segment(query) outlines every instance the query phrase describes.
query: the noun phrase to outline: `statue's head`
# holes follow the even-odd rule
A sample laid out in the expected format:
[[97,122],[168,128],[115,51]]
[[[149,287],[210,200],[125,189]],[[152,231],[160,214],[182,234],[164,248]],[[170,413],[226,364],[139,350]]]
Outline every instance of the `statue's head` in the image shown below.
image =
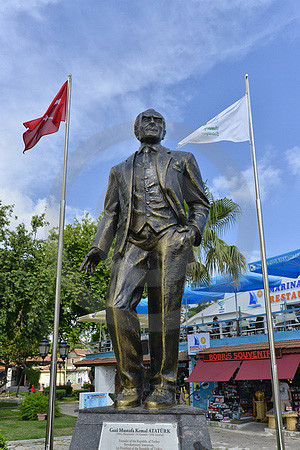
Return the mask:
[[138,115],[135,121],[134,127],[134,131],[135,135],[140,142],[150,143],[154,144],[159,142],[164,139],[166,132],[166,123],[164,117],[158,112],[153,109],[148,109]]

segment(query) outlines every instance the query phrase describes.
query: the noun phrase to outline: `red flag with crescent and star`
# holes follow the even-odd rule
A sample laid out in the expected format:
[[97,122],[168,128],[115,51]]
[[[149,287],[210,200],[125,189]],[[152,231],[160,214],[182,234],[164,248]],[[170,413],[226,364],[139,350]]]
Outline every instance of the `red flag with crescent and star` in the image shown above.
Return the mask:
[[44,115],[42,117],[23,123],[27,130],[23,135],[25,146],[23,153],[27,150],[35,146],[42,136],[53,133],[58,132],[61,121],[66,121],[66,109],[68,89],[68,81],[66,81],[61,88]]

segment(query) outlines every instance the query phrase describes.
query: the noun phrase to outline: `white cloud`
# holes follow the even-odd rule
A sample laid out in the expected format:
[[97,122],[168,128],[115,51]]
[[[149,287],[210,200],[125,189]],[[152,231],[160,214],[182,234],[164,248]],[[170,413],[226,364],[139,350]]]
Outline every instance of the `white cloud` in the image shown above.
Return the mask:
[[[39,215],[45,213],[45,218],[49,225],[39,230],[38,235],[39,238],[46,238],[50,229],[58,227],[59,221],[59,205],[54,197],[40,198],[34,201],[28,196],[21,193],[20,191],[11,189],[0,188],[0,199],[2,199],[2,203],[6,205],[14,205],[13,215],[17,216],[17,220],[12,220],[11,225],[13,227],[20,223],[24,223],[27,229],[30,230],[31,219],[33,215]],[[66,207],[66,223],[73,222],[74,218],[80,219],[86,212],[82,210],[68,205]]]
[[[257,44],[264,44],[291,21],[293,15],[286,14],[283,10],[281,15],[270,15],[267,20],[263,20],[263,16],[272,1],[266,0],[257,5],[255,1],[242,2],[238,1],[224,1],[220,3],[190,2],[172,2],[172,9],[169,2],[165,2],[164,7],[159,1],[160,9],[154,8],[155,1],[148,5],[144,3],[139,7],[134,1],[136,16],[122,16],[121,20],[116,11],[114,27],[110,22],[111,34],[118,27],[118,37],[116,43],[113,39],[104,50],[97,40],[87,42],[88,36],[83,36],[78,48],[86,49],[86,53],[78,55],[73,61],[74,70],[79,76],[79,83],[82,87],[87,86],[90,94],[83,88],[80,100],[82,104],[88,100],[90,104],[102,102],[106,103],[116,98],[151,87],[143,96],[148,104],[157,99],[159,93],[159,101],[164,103],[166,88],[187,79],[192,75],[206,73],[214,66],[225,60],[230,60],[242,57]],[[171,101],[172,109],[186,100],[178,88]],[[122,97],[120,105],[122,115],[127,108],[126,97]],[[123,43],[127,43],[128,47],[125,52]]]
[[0,12],[3,14],[13,15],[17,14],[21,12],[26,12],[30,14],[34,14],[37,10],[37,9],[41,9],[48,5],[56,4],[64,0],[26,0],[26,3],[22,0],[2,0],[0,6]]
[[[23,194],[17,190],[6,188],[0,188],[0,197],[4,205],[14,205],[14,215],[18,218],[16,221],[12,221],[12,226],[20,223],[24,223],[27,229],[31,229],[30,228],[31,219],[33,215],[38,215],[44,213],[46,214],[46,220],[50,223],[49,228],[52,228],[58,225],[58,220],[59,210],[57,205],[53,204],[46,199],[39,199],[35,202],[28,196]],[[44,231],[41,231],[41,236],[39,237],[44,237]]]
[[[263,19],[267,9],[275,1],[267,0],[261,1],[258,6],[256,1],[223,1],[219,3],[168,1],[164,2],[154,1],[150,4],[131,2],[131,15],[128,8],[113,4],[109,6],[92,1],[82,14],[81,2],[72,0],[72,13],[69,17],[68,1],[62,2],[52,0],[22,2],[14,0],[10,11],[4,7],[7,22],[3,19],[2,28],[7,50],[5,68],[0,77],[9,84],[9,80],[14,80],[11,92],[6,91],[8,95],[17,93],[19,80],[24,108],[32,115],[41,113],[40,109],[55,93],[56,80],[62,82],[70,69],[74,74],[74,114],[72,120],[76,126],[79,119],[101,105],[109,105],[110,114],[103,110],[100,118],[111,122],[114,117],[117,121],[137,108],[131,94],[139,91],[140,103],[148,104],[158,101],[172,110],[186,101],[185,93],[177,90],[176,95],[166,97],[166,88],[197,74],[203,74],[222,61],[241,57],[257,44],[265,43],[295,18],[295,14],[284,9],[277,13],[270,14],[267,21]],[[23,13],[38,10],[43,15],[39,20],[26,18]],[[51,85],[43,83],[51,79]]]
[[[255,202],[255,193],[253,169],[251,166],[246,169],[239,172],[233,172],[231,176],[225,175],[227,176],[221,175],[213,179],[210,188],[212,193],[216,198],[221,197],[228,196],[238,203],[245,204]],[[280,184],[282,171],[273,165],[268,154],[258,162],[258,169],[260,196],[262,201],[269,197],[272,193],[274,188]]]
[[[20,223],[24,223],[27,229],[30,230],[31,219],[33,215],[39,215],[45,213],[45,219],[50,224],[38,231],[37,237],[42,239],[47,237],[50,229],[58,227],[59,221],[59,204],[56,199],[52,196],[45,198],[40,198],[34,201],[27,195],[23,194],[17,190],[0,188],[0,198],[4,205],[14,205],[13,214],[17,219],[11,221],[11,227],[13,228]],[[85,216],[86,211],[67,204],[65,214],[65,223],[73,223],[75,217],[78,220]]]
[[[243,57],[256,46],[265,44],[297,17],[298,11],[293,9],[294,1],[270,10],[275,0],[231,0],[219,2],[154,0],[150,3],[136,1],[128,2],[101,2],[90,0],[84,9],[80,0],[10,0],[1,2],[0,44],[3,50],[0,80],[3,107],[0,113],[0,119],[2,124],[0,148],[1,154],[0,163],[2,194],[6,190],[19,194],[18,207],[27,220],[43,201],[36,198],[46,199],[54,179],[61,167],[63,154],[63,131],[42,139],[36,148],[22,156],[22,122],[42,116],[70,71],[74,76],[71,117],[70,142],[71,151],[92,135],[112,125],[135,117],[136,113],[150,105],[160,105],[161,111],[171,115],[172,120],[180,118],[180,108],[188,99],[185,88],[179,84],[193,76],[200,76],[222,61],[230,61]],[[237,176],[228,181],[228,189],[236,193],[237,198],[249,198],[247,189],[251,175],[245,171],[243,181]],[[279,174],[274,172],[274,180],[261,182],[269,187]],[[21,207],[23,195],[25,200],[23,211]],[[215,189],[221,180],[215,179]]]
[[285,157],[288,163],[288,166],[290,171],[293,175],[297,175],[300,174],[300,147],[298,146],[294,146],[293,148],[289,149],[285,152]]

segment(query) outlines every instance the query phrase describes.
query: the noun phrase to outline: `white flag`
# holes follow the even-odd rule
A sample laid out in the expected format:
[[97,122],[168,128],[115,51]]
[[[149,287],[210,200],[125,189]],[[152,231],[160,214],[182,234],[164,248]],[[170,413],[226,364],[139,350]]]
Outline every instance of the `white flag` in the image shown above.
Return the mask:
[[189,143],[210,143],[225,140],[236,142],[240,142],[250,140],[249,129],[249,124],[247,102],[246,95],[230,106],[208,122],[206,125],[202,126],[185,138],[179,142],[177,148],[180,148]]

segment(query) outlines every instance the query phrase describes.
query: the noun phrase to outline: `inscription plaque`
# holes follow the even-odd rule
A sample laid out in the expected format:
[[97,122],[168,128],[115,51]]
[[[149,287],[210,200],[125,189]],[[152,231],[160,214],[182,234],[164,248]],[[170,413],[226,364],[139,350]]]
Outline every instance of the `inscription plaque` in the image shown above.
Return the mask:
[[177,423],[133,423],[111,422],[103,422],[103,425],[98,450],[124,450],[179,450]]

